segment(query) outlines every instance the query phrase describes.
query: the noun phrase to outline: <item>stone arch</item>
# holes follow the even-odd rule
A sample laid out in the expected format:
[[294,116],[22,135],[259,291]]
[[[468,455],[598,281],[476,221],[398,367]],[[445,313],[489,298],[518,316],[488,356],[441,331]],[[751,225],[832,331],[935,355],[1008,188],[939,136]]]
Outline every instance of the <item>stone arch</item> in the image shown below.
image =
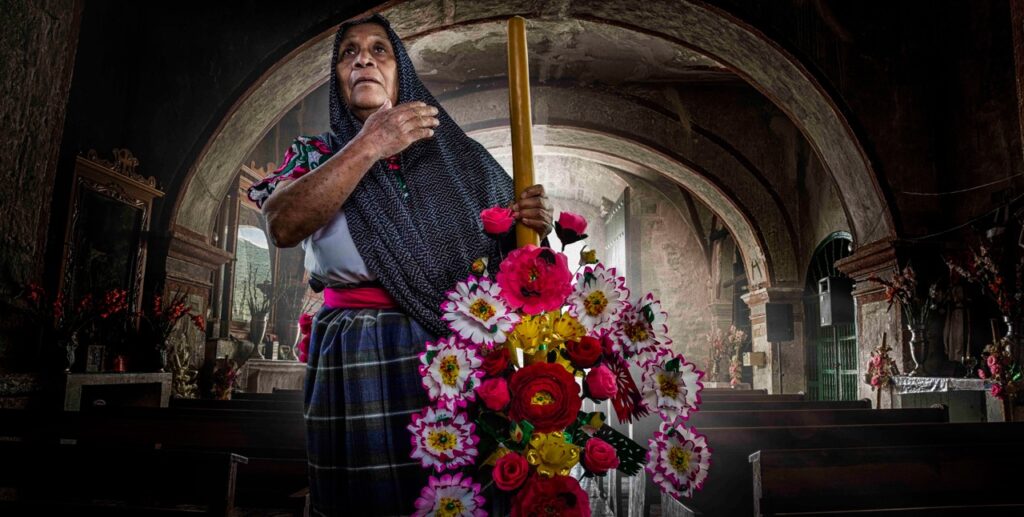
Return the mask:
[[[868,158],[841,110],[804,66],[762,33],[727,14],[696,1],[651,0],[640,6],[605,0],[571,3],[567,0],[539,4],[524,0],[512,2],[486,2],[446,1],[444,11],[428,0],[389,3],[384,12],[408,41],[458,25],[490,22],[516,14],[532,19],[578,20],[619,26],[632,31],[667,40],[713,58],[747,81],[786,113],[815,150],[835,184],[857,245],[896,236],[890,211]],[[281,113],[326,80],[332,31],[327,31],[289,54],[264,74],[235,103],[190,168],[181,193],[176,197],[171,224],[208,237],[212,235],[216,212],[231,177],[251,149]],[[667,165],[671,169],[684,172],[688,169]],[[765,284],[771,281],[770,275],[765,275]],[[657,155],[659,163],[667,158]]]

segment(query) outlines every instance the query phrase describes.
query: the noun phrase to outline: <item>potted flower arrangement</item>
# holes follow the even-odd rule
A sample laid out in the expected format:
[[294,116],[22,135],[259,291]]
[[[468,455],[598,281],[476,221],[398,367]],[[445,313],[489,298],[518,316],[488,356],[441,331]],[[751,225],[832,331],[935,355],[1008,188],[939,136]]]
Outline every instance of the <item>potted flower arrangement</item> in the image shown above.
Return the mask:
[[708,343],[709,354],[708,369],[708,379],[714,381],[719,381],[721,364],[722,360],[726,355],[723,332],[719,328],[715,328],[710,332],[705,335]]
[[730,381],[730,386],[735,387],[742,382],[742,356],[743,350],[748,342],[748,335],[742,330],[738,329],[735,325],[731,325],[725,337],[725,342],[727,343],[730,357],[729,374]]
[[165,300],[160,294],[154,295],[152,302],[140,315],[144,324],[144,331],[156,359],[156,365],[159,371],[163,371],[167,365],[167,347],[168,339],[175,330],[180,320],[187,317],[196,328],[202,332],[205,331],[205,318],[200,314],[194,314],[191,309],[186,303],[186,297],[184,293],[177,292],[169,300]]
[[[487,515],[484,487],[496,487],[498,500],[509,501],[513,517],[539,514],[590,515],[588,496],[571,472],[581,469],[584,476],[602,476],[613,469],[630,476],[645,468],[655,483],[672,496],[689,495],[702,486],[710,464],[710,450],[704,437],[685,424],[690,414],[699,408],[703,373],[672,349],[666,326],[667,315],[651,293],[632,299],[621,276],[597,262],[595,253],[586,251],[575,274],[570,273],[567,256],[547,247],[529,245],[510,252],[491,279],[483,262],[478,260],[470,275],[452,288],[441,308],[453,334],[429,343],[420,358],[420,369],[431,404],[412,416],[409,427],[414,458],[433,473],[416,502],[417,515]],[[664,422],[646,449],[608,426],[604,413],[581,411],[584,397],[597,401],[610,400],[619,421],[628,421],[656,412]],[[563,245],[585,238],[586,220],[563,211],[555,228]],[[498,239],[513,226],[512,213],[497,207],[481,213],[484,230]],[[643,371],[639,384],[630,373],[631,365]]]
[[876,393],[876,409],[881,409],[880,402],[882,389],[890,389],[890,394],[893,387],[893,378],[899,374],[899,370],[895,363],[889,355],[889,353],[892,349],[887,344],[887,335],[883,334],[882,342],[880,346],[876,347],[872,353],[865,370],[865,383],[869,384]]
[[67,304],[62,292],[50,297],[39,284],[31,283],[24,287],[18,297],[24,303],[29,324],[39,332],[40,352],[48,357],[46,345],[56,344],[59,348],[60,361],[65,372],[70,372],[76,361],[76,352],[78,345],[86,339],[87,326],[91,323],[94,313],[94,304],[92,295],[85,295],[75,304]]
[[868,277],[868,281],[874,282],[885,286],[885,297],[889,304],[889,311],[895,304],[900,307],[904,323],[911,336],[910,351],[914,369],[906,375],[918,376],[938,370],[945,361],[941,356],[945,354],[939,347],[929,346],[926,333],[931,316],[940,309],[944,299],[944,292],[938,288],[938,284],[932,284],[925,295],[919,291],[917,274],[912,266],[908,265],[903,270],[895,272],[889,281],[873,275]]

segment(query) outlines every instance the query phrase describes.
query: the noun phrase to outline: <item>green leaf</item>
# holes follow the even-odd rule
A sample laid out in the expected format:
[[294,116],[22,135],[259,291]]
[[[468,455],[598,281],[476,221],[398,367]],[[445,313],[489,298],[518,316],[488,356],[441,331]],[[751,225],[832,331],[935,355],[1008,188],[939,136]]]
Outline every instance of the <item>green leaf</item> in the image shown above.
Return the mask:
[[434,358],[437,356],[438,352],[437,350],[430,350],[426,352],[425,359],[427,365],[431,364]]
[[665,370],[668,371],[675,372],[679,371],[680,365],[680,361],[678,357],[676,357],[669,361],[665,365]]

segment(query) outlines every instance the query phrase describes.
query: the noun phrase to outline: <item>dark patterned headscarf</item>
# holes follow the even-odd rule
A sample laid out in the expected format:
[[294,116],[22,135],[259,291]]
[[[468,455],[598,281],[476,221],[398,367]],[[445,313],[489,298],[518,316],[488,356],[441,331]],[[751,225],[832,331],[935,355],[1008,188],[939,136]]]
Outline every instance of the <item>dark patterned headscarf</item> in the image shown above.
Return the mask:
[[362,23],[377,23],[386,30],[396,57],[398,82],[398,104],[419,100],[438,109],[439,124],[433,138],[415,143],[400,154],[400,169],[406,183],[408,195],[403,197],[398,179],[381,160],[368,171],[344,205],[350,231],[359,253],[368,268],[406,312],[435,335],[446,335],[450,331],[440,318],[440,306],[448,290],[467,276],[472,262],[481,257],[489,257],[493,269],[499,262],[497,245],[483,233],[479,215],[481,209],[511,204],[514,189],[511,178],[482,146],[464,133],[421,82],[403,45],[384,17],[375,13],[372,17],[341,24],[335,38],[330,71],[330,98],[331,146],[335,153],[356,136],[363,125],[345,105],[336,73],[341,39],[348,28]]

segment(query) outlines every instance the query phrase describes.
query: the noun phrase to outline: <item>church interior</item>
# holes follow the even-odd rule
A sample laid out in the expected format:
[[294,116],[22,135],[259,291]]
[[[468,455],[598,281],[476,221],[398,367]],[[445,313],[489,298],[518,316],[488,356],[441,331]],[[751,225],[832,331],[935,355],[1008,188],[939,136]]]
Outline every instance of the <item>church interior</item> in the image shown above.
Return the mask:
[[[586,244],[638,294],[652,293],[666,310],[669,348],[702,371],[702,394],[688,423],[705,436],[712,460],[702,487],[680,497],[661,492],[646,472],[582,477],[591,515],[1024,515],[1024,494],[1015,486],[1024,457],[1024,311],[1024,1],[652,0],[411,0],[324,2],[296,5],[276,2],[156,3],[113,0],[8,0],[0,3],[0,148],[7,149],[0,217],[0,514],[80,515],[306,515],[309,508],[302,388],[307,374],[302,316],[320,310],[324,297],[310,288],[303,247],[278,247],[247,189],[282,166],[294,137],[329,132],[330,64],[334,34],[341,22],[379,11],[401,37],[421,80],[460,127],[512,174],[506,20],[526,18],[534,168],[556,212],[569,211],[589,220]],[[644,447],[658,426],[648,418],[614,426]],[[584,245],[552,237],[573,270]]]

